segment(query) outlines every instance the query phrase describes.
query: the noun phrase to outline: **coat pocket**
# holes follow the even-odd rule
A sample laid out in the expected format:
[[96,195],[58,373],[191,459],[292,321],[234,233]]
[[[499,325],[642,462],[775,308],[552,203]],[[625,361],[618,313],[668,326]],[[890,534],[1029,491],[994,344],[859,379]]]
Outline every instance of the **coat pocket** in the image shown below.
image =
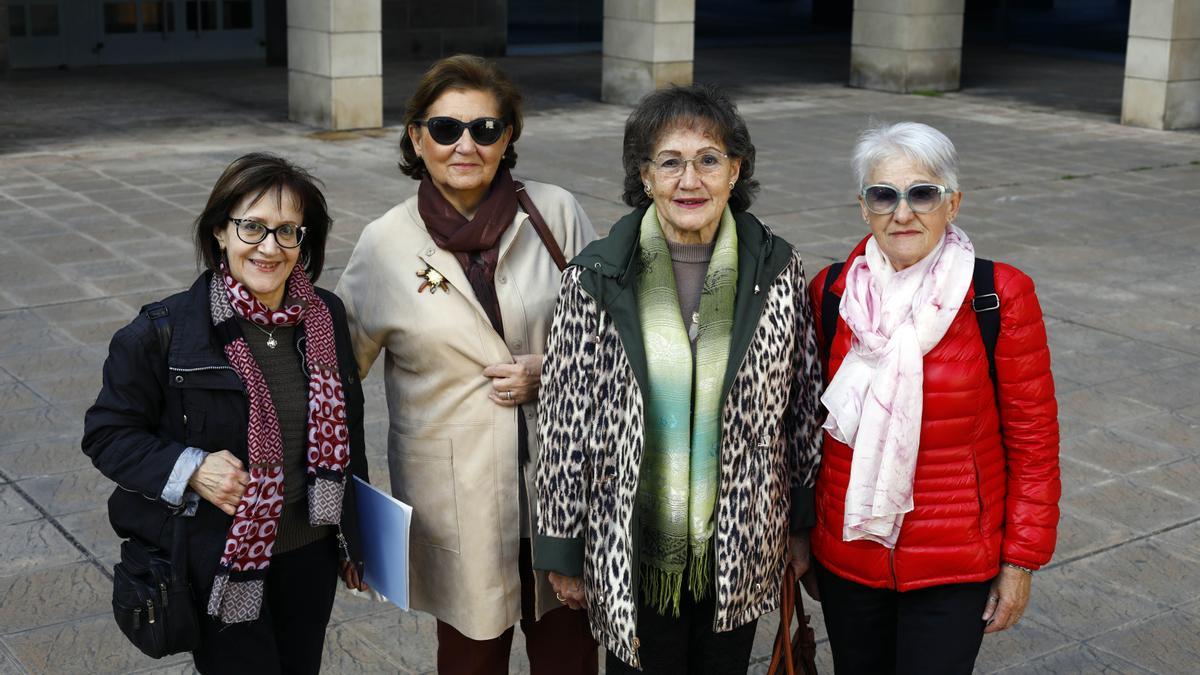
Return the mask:
[[392,490],[395,497],[413,507],[412,526],[412,542],[443,549],[456,553],[460,551],[460,531],[451,439],[416,437],[391,432],[388,459]]

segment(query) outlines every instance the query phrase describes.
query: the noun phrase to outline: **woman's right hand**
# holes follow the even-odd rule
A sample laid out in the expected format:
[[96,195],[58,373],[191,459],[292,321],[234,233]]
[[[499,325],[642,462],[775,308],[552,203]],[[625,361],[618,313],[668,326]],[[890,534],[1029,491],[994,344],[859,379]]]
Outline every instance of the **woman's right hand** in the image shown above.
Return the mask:
[[556,593],[558,600],[572,609],[587,608],[587,602],[583,587],[582,577],[568,577],[550,571],[548,578]]
[[234,515],[249,479],[249,474],[243,470],[242,462],[226,449],[207,455],[201,464],[192,475],[188,482],[189,487],[206,500],[229,515]]

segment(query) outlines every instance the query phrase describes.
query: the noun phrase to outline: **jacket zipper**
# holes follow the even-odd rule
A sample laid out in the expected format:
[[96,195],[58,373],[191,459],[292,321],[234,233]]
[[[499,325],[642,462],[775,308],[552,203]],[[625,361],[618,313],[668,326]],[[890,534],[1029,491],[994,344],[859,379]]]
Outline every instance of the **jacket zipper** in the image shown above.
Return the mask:
[[169,367],[169,371],[174,372],[198,372],[216,370],[228,370],[235,371],[231,366],[223,365],[219,365],[217,366],[207,366],[192,368]]
[[895,569],[895,549],[889,549],[889,567],[893,583],[893,590],[898,590],[898,582]]
[[336,536],[340,548],[346,561],[353,562],[350,555],[346,538],[344,536],[340,523],[336,526],[337,530]]

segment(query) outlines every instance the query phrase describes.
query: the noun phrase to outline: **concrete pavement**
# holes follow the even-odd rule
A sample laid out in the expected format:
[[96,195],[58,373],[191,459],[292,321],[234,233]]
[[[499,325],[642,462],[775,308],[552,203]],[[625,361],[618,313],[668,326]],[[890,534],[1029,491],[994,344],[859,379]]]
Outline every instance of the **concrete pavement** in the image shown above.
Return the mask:
[[[871,119],[925,121],[947,132],[959,148],[965,198],[959,222],[984,256],[1016,264],[1035,278],[1047,318],[1063,425],[1063,513],[1056,559],[1034,577],[1032,605],[1018,628],[985,640],[977,672],[1094,673],[1194,673],[1200,666],[1200,268],[1200,133],[1130,129],[1116,125],[1121,67],[1020,55],[966,55],[965,92],[936,97],[900,96],[846,88],[837,45],[769,49],[698,51],[696,77],[732,86],[758,149],[757,176],[765,187],[753,211],[802,251],[810,277],[866,234],[857,215],[848,161],[856,133]],[[286,122],[286,72],[242,63],[13,74],[0,82],[0,673],[192,672],[187,655],[154,662],[127,645],[110,617],[108,574],[119,544],[107,523],[105,501],[112,487],[78,450],[83,413],[95,396],[108,338],[143,305],[187,285],[197,274],[188,229],[221,169],[240,153],[265,149],[292,157],[324,179],[335,220],[322,286],[333,287],[364,224],[414,193],[416,185],[396,170],[398,127],[367,133],[324,134]],[[627,108],[596,103],[598,55],[504,59],[529,96],[530,107],[516,174],[571,189],[602,231],[627,209],[620,203],[620,140]],[[431,619],[339,594],[326,645],[326,672],[432,672],[435,646]],[[385,408],[378,368],[367,381],[368,450],[376,482],[385,482]],[[387,66],[385,119],[394,125],[420,66]],[[764,672],[774,620],[761,621],[752,672]],[[519,630],[512,671],[524,672]],[[1028,87],[1029,79],[1050,74],[1058,84]],[[824,642],[819,664],[833,672]]]

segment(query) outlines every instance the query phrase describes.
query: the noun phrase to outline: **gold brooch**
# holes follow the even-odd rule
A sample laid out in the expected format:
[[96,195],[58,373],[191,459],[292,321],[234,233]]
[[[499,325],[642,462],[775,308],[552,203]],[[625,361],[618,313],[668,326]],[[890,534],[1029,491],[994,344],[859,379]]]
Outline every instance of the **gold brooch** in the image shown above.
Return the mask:
[[423,292],[427,287],[432,295],[439,290],[448,292],[449,288],[449,284],[441,273],[431,267],[427,267],[423,272],[417,272],[417,276],[422,278],[423,280],[418,289],[418,293]]

